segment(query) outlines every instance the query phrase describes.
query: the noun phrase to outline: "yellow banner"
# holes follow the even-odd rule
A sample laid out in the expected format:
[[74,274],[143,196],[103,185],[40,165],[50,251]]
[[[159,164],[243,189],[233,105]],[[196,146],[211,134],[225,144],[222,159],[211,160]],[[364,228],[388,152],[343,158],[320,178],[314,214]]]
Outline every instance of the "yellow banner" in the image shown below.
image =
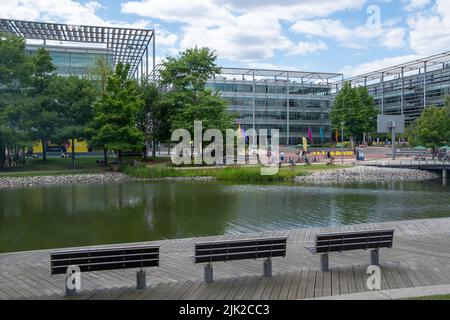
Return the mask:
[[303,139],[303,148],[306,153],[308,150],[308,145],[306,137],[301,138]]

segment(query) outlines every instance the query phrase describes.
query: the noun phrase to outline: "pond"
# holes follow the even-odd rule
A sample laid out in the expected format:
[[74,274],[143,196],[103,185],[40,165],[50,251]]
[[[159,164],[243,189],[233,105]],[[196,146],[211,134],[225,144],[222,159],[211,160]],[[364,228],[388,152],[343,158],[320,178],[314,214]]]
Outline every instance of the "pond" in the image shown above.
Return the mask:
[[329,226],[362,223],[427,218],[450,217],[450,186],[443,186],[442,180],[416,183],[408,182],[381,184],[322,186],[291,184],[230,184],[214,182],[164,183],[129,182],[118,184],[59,186],[8,190],[0,190],[0,252],[7,252],[101,244],[106,244],[253,232],[321,226]]

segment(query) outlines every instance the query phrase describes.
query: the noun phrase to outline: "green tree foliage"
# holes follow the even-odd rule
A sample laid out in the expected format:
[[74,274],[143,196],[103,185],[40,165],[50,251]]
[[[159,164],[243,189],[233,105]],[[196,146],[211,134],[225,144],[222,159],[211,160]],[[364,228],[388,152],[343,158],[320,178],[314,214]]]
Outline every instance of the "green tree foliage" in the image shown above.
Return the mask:
[[7,34],[0,34],[0,169],[4,168],[6,162],[9,166],[18,165],[24,161],[24,150],[29,144],[27,132],[23,131],[24,114],[21,109],[23,105],[32,101],[27,96],[32,79],[35,67],[31,58],[25,54],[25,44],[24,40]]
[[58,112],[53,107],[53,101],[49,89],[49,87],[55,76],[54,72],[56,69],[53,64],[51,56],[47,50],[41,48],[31,57],[34,68],[31,80],[32,86],[29,93],[31,98],[28,103],[23,104],[24,124],[24,128],[29,131],[30,137],[35,140],[40,140],[43,146],[43,161],[47,161],[46,150],[47,142],[51,140],[55,135],[60,124]]
[[422,114],[408,131],[409,135],[409,140],[412,145],[422,145],[433,149],[433,151],[437,148],[441,147],[450,143],[450,120],[447,108],[441,108],[434,106],[426,107]]
[[0,33],[0,91],[4,93],[14,90],[23,90],[30,82],[32,73],[34,68],[33,61],[25,53],[25,43],[24,39],[9,35]]
[[351,141],[361,141],[364,133],[372,132],[375,130],[378,111],[374,103],[373,98],[369,95],[366,87],[361,87],[353,88],[349,82],[346,82],[335,99],[331,116],[332,124],[335,129],[341,129],[341,122],[345,122],[344,127],[345,135],[350,137]]
[[90,125],[89,131],[91,136],[90,141],[91,145],[97,147],[117,152],[121,162],[122,152],[135,151],[141,151],[144,138],[143,134],[136,126],[136,121],[137,115],[144,102],[138,93],[137,85],[135,81],[128,79],[128,75],[130,66],[119,63],[116,67],[115,73],[108,78],[106,90],[102,96],[98,99],[94,105],[94,118]]
[[[65,141],[70,140],[72,146],[75,144],[75,139],[86,139],[86,129],[87,125],[91,120],[93,116],[93,105],[97,96],[97,92],[93,84],[90,80],[84,79],[73,75],[68,77],[55,77],[49,86],[48,91],[51,98],[52,110],[58,112],[60,127],[56,134],[56,138],[61,141]],[[72,148],[72,166],[75,170],[75,148]]]
[[214,52],[207,48],[185,50],[177,57],[170,57],[163,63],[164,67],[161,73],[161,84],[171,89],[163,96],[161,103],[171,111],[170,118],[172,131],[179,128],[184,128],[193,133],[194,120],[203,121],[203,126],[205,130],[212,128],[223,130],[233,127],[234,116],[229,113],[227,109],[228,104],[225,100],[221,99],[218,92],[214,92],[206,88],[206,81],[221,71],[216,64],[217,57]]
[[89,80],[93,81],[95,86],[100,93],[103,93],[106,89],[108,78],[113,75],[114,71],[106,57],[100,56],[96,61],[94,65],[89,68],[88,67],[87,76]]
[[[155,146],[157,141],[166,141],[170,139],[170,122],[168,121],[169,115],[169,107],[161,102],[161,95],[156,85],[143,82],[139,88],[140,90],[141,96],[144,102],[137,115],[137,127],[141,130],[144,135],[145,142],[144,147],[144,157],[147,157],[147,143],[152,141]],[[156,149],[153,147],[153,157],[156,157]]]

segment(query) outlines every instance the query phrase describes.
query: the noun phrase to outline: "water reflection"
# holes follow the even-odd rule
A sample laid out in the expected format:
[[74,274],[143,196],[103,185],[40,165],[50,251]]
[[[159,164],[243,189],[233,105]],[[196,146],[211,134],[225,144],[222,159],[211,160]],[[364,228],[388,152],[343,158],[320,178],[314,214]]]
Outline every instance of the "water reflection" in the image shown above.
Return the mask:
[[244,185],[209,183],[136,183],[88,185],[9,190],[0,191],[0,252],[97,244],[116,243],[162,239],[262,231],[306,227],[450,216],[450,188],[439,181],[416,183],[408,182],[343,186],[314,186],[287,184],[271,185]]

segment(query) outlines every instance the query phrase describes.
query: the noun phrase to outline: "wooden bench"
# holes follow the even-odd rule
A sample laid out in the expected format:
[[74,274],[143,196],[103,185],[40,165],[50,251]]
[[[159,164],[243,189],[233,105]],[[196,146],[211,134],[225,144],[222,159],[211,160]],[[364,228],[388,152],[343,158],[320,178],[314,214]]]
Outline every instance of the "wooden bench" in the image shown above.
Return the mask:
[[371,265],[379,265],[379,250],[382,248],[392,248],[393,244],[394,230],[390,229],[388,230],[373,230],[350,232],[319,234],[316,235],[315,243],[315,247],[308,247],[306,248],[315,254],[320,254],[321,268],[323,272],[329,271],[329,261],[328,254],[334,252],[341,252],[359,250],[371,250],[370,257],[370,261]]
[[146,273],[142,268],[151,267],[159,267],[159,246],[143,246],[133,246],[115,247],[92,249],[65,250],[52,252],[50,257],[51,263],[51,275],[66,274],[66,295],[72,295],[76,293],[76,289],[68,288],[68,279],[72,274],[74,267],[80,272],[104,271],[108,270],[127,269],[139,269],[136,276],[137,284],[137,289],[146,289]]
[[213,262],[224,262],[240,260],[257,259],[264,258],[263,269],[263,273],[265,277],[272,277],[272,263],[271,259],[275,257],[286,257],[286,251],[287,237],[279,237],[277,238],[247,239],[243,240],[218,241],[195,243],[195,254],[192,261],[196,264],[205,263],[204,272],[204,278],[206,283],[213,283]]

